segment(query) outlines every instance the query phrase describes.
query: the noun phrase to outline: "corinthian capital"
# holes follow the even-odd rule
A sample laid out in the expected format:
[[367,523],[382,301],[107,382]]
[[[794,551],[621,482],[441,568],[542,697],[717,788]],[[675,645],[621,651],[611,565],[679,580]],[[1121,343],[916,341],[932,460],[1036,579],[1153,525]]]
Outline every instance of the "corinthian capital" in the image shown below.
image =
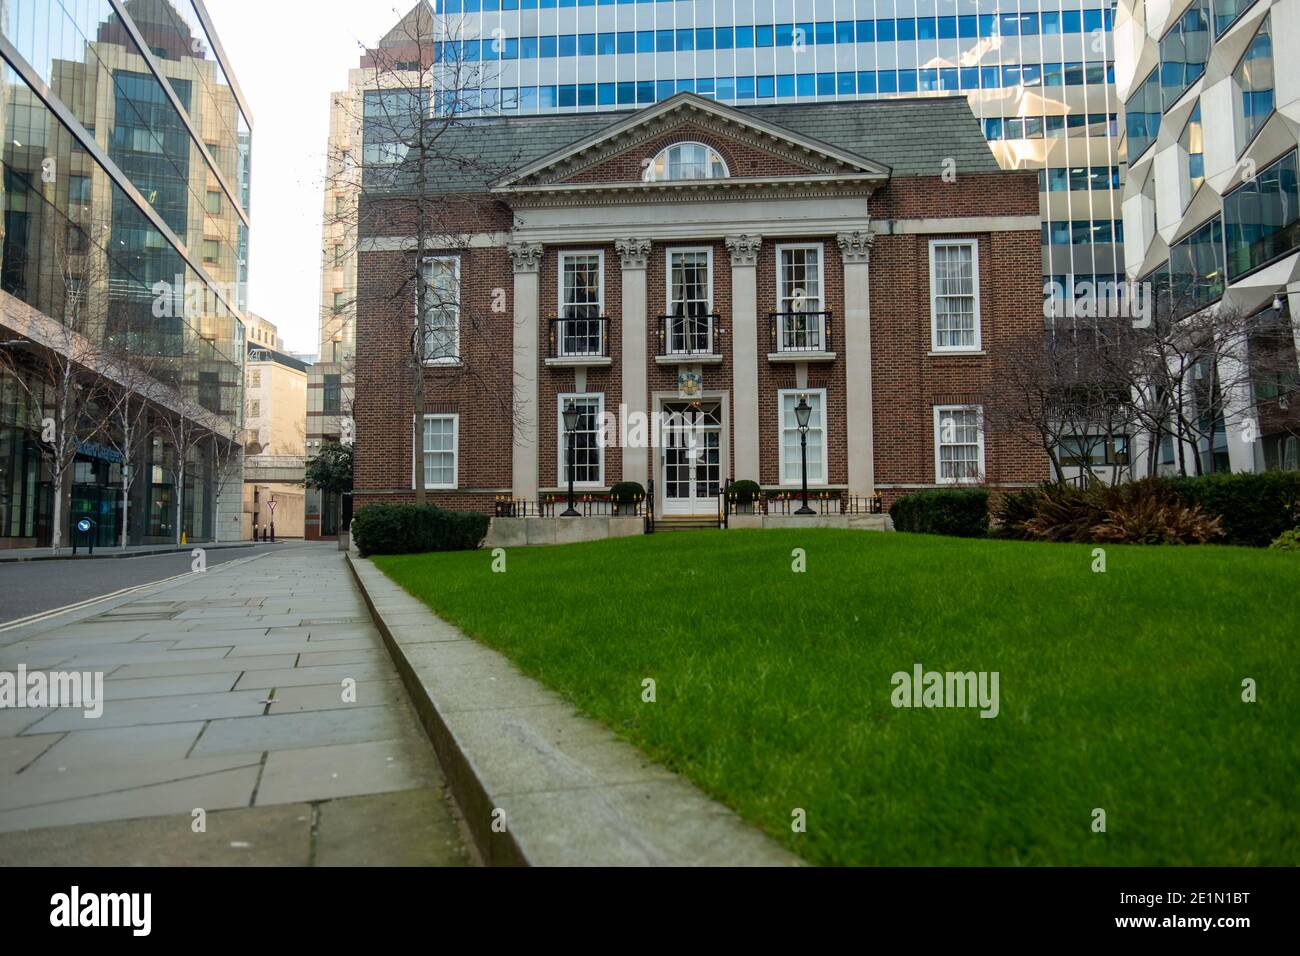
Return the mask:
[[543,247],[542,243],[518,242],[511,242],[506,246],[512,259],[515,273],[534,273],[538,272],[543,252]]
[[621,239],[615,241],[616,250],[621,259],[622,270],[646,270],[651,247],[651,241],[647,239]]
[[731,254],[733,266],[755,266],[762,242],[762,236],[758,235],[743,234],[738,236],[729,236],[725,238],[725,244]]
[[871,246],[875,236],[867,230],[844,232],[840,233],[836,237],[845,263],[868,263]]

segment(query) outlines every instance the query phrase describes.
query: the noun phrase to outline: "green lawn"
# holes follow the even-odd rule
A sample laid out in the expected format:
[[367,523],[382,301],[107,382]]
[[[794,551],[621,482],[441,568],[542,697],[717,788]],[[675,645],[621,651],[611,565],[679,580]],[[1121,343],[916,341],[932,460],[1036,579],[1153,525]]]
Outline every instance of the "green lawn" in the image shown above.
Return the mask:
[[[967,540],[851,531],[701,531],[508,552],[508,572],[492,573],[489,552],[380,557],[375,563],[446,618],[513,659],[518,665],[808,859],[818,864],[1295,865],[1300,859],[1300,559],[1291,555],[1225,547],[1163,548],[1109,546],[1106,573],[1093,573],[1091,546]],[[927,670],[999,672],[1001,713],[987,720],[971,709],[903,709],[891,705],[891,675],[921,662]],[[807,833],[791,832],[792,809],[807,811]],[[1242,679],[1257,681],[1258,702],[1242,702]],[[791,572],[794,548],[806,549],[807,573]],[[657,702],[642,703],[642,680],[657,681]],[[1093,808],[1106,811],[1106,833],[1092,832]]]

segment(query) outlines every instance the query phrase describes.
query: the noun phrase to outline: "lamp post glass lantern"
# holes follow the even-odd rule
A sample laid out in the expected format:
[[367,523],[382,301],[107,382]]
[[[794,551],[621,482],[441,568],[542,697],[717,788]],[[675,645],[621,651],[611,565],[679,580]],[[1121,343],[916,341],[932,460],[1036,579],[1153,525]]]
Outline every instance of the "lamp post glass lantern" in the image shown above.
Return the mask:
[[568,487],[568,509],[562,513],[561,517],[575,517],[580,515],[574,505],[574,464],[576,432],[579,422],[579,411],[575,403],[571,401],[566,405],[562,415],[566,434],[567,452]]
[[794,513],[798,515],[811,515],[816,513],[808,506],[807,457],[807,436],[812,408],[808,403],[806,394],[800,394],[798,404],[794,409],[800,437],[801,449],[802,493],[803,506]]

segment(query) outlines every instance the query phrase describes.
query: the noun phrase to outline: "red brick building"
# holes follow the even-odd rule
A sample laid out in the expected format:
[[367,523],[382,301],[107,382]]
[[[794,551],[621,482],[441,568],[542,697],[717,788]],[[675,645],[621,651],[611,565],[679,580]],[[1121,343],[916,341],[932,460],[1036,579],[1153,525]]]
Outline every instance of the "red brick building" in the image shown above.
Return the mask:
[[[457,236],[423,252],[425,280],[432,291],[424,354],[425,408],[412,409],[415,246],[409,197],[367,197],[358,264],[356,504],[409,499],[419,477],[435,503],[490,511],[501,494],[533,500],[564,491],[569,474],[563,411],[571,402],[581,415],[572,440],[576,489],[591,494],[624,479],[654,486],[656,512],[665,516],[716,513],[718,491],[729,481],[750,478],[770,490],[798,490],[803,474],[794,408],[803,396],[809,404],[808,481],[812,489],[892,499],[911,490],[967,483],[1014,485],[1046,477],[1046,460],[1021,437],[988,429],[983,411],[996,382],[997,351],[1042,330],[1040,225],[1036,174],[1000,171],[964,98],[940,98],[733,108],[686,93],[633,113],[508,118],[479,122],[473,149],[509,170],[489,185],[473,186],[461,170],[441,170],[432,179],[464,209]],[[425,429],[424,462],[414,461],[414,427]]]

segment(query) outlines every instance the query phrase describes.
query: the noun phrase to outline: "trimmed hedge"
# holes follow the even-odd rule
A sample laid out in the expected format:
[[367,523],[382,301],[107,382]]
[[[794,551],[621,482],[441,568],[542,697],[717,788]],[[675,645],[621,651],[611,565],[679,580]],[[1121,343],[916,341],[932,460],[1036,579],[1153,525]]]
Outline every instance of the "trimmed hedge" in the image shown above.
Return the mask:
[[1220,516],[1224,543],[1257,547],[1267,547],[1284,532],[1300,525],[1300,472],[1275,471],[1255,474],[1211,475],[1196,477],[1163,479],[1187,503],[1200,505],[1205,512]]
[[989,528],[988,492],[984,489],[942,490],[918,492],[899,499],[891,505],[890,514],[896,531],[979,538],[987,536]]
[[756,501],[761,496],[761,489],[757,482],[747,479],[742,479],[733,482],[728,488],[728,492],[735,497],[736,503],[747,505]]
[[354,539],[361,555],[365,557],[376,554],[400,554],[477,549],[486,535],[489,524],[489,516],[475,512],[450,511],[432,505],[396,504],[373,504],[363,508],[355,515],[352,526]]
[[612,501],[620,505],[637,504],[645,498],[645,489],[640,483],[633,481],[621,481],[612,486],[609,493]]

